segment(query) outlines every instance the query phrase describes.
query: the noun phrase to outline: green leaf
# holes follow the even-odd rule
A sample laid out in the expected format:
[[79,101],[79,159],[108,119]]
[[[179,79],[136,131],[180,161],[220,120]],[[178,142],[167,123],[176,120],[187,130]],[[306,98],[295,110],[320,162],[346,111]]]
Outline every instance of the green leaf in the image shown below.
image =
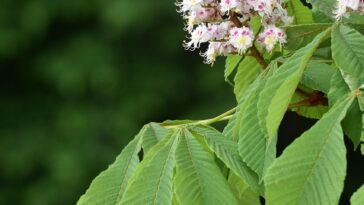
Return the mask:
[[218,131],[213,128],[205,126],[200,126],[191,128],[193,132],[203,136],[206,142],[209,147],[226,166],[230,169],[249,185],[256,193],[263,194],[263,187],[259,184],[258,177],[242,160],[239,155],[237,143],[230,139],[226,138]]
[[[345,134],[350,138],[353,143],[355,149],[357,148],[360,142],[360,138],[364,136],[363,129],[363,114],[360,108],[357,100],[356,99],[350,108],[346,116],[342,122],[342,126]],[[328,95],[330,106],[334,105],[338,101],[339,101],[341,97],[351,92],[348,86],[345,82],[340,72],[338,69],[332,77],[331,83],[331,87],[330,91]]]
[[167,129],[156,123],[151,123],[147,125],[146,125],[144,134],[143,135],[142,146],[144,154],[147,154],[153,146],[155,146],[162,138],[168,134],[168,129]]
[[137,168],[130,181],[125,192],[125,194],[120,204],[126,205],[130,204],[137,205],[171,205],[173,193],[172,186],[173,169],[175,165],[175,160],[174,156],[179,136],[178,130],[174,132],[167,136],[149,151],[143,160]]
[[344,77],[345,81],[349,86],[351,90],[357,89],[363,84],[364,80],[364,37],[360,33],[353,29],[347,26],[341,25],[339,26],[335,26],[332,30],[332,50],[333,58],[337,66],[339,67],[343,77]]
[[258,103],[258,111],[260,119],[263,123],[263,127],[267,132],[269,139],[276,135],[276,133],[286,111],[292,97],[296,89],[306,67],[310,59],[317,48],[324,39],[328,36],[330,29],[327,30],[318,35],[312,42],[305,47],[299,50],[293,55],[275,72],[273,76],[269,78],[263,90],[260,94],[260,97]]
[[332,25],[333,24],[320,23],[322,24],[314,24],[300,25],[288,26],[286,27],[287,39],[287,44],[285,44],[285,48],[289,50],[297,50],[305,46],[309,43],[320,33],[324,31]]
[[332,77],[332,76],[335,72],[335,69],[331,66],[327,64],[318,62],[319,61],[310,61],[307,66],[307,67],[304,72],[300,82],[306,86],[314,90],[317,90],[322,92],[328,94],[330,89],[330,84]]
[[205,205],[238,204],[228,184],[217,165],[216,165],[212,154],[206,151],[194,136],[186,129],[184,129],[177,148],[176,157],[176,174],[174,180],[174,186],[178,201],[182,205],[189,205],[194,204]]
[[316,9],[324,13],[328,16],[334,17],[332,16],[334,16],[333,12],[336,4],[336,0],[308,0]]
[[244,103],[255,90],[257,85],[261,82],[262,73],[249,87],[245,93],[243,95],[239,101],[236,112],[235,113],[229,121],[227,125],[224,130],[223,135],[227,137],[235,142],[238,142],[239,136],[239,128],[241,117],[240,117],[242,113],[244,113],[248,106],[248,104]]
[[226,81],[228,81],[228,78],[239,64],[242,61],[243,57],[244,56],[236,55],[230,55],[226,58],[225,67],[224,76]]
[[268,138],[266,134],[259,124],[258,107],[257,106],[259,98],[259,95],[267,81],[273,72],[269,72],[271,73],[265,78],[259,77],[260,81],[251,94],[240,106],[246,107],[246,111],[239,113],[240,124],[237,125],[239,130],[239,136],[238,147],[239,153],[244,162],[257,173],[261,180],[263,175],[267,167],[272,163],[275,158],[275,149],[267,149],[270,147],[275,147],[275,142],[268,142]]
[[361,144],[361,152],[364,157],[364,144]]
[[289,15],[294,17],[294,24],[308,24],[313,23],[313,18],[312,13],[308,7],[304,6],[300,0],[289,0],[288,3],[288,13]]
[[251,187],[244,181],[233,172],[230,172],[228,180],[228,182],[235,196],[237,197],[239,204],[246,205],[259,205],[261,204],[258,196],[255,191],[253,191]]
[[145,131],[145,126],[140,132],[123,150],[112,165],[110,165],[108,169],[102,172],[94,179],[86,193],[81,197],[77,203],[79,205],[91,205],[95,204],[110,205],[114,205],[118,203],[123,197],[128,183],[139,162],[138,152],[141,150],[141,142],[142,136]]
[[362,185],[352,196],[350,200],[351,205],[363,205],[364,203],[364,185]]
[[[293,111],[297,113],[299,115],[307,118],[316,119],[321,119],[324,114],[328,111],[328,106],[320,105],[316,105],[318,106],[303,106],[292,108],[291,107],[291,111]],[[294,104],[300,102],[305,99],[307,98],[301,96],[295,93],[292,98],[291,103]]]
[[266,192],[266,200],[268,205],[297,204],[316,204],[329,205],[338,204],[340,196],[344,186],[344,181],[346,173],[346,149],[340,124],[353,100],[353,96],[346,95],[339,101],[335,105],[329,112],[310,129],[286,148],[281,156],[277,158],[269,170],[265,178]]
[[236,98],[238,101],[248,88],[252,82],[256,79],[259,74],[260,70],[262,69],[260,65],[256,60],[255,58],[248,56],[246,56],[239,65],[238,68],[236,76],[235,74],[234,83],[235,81],[234,91]]

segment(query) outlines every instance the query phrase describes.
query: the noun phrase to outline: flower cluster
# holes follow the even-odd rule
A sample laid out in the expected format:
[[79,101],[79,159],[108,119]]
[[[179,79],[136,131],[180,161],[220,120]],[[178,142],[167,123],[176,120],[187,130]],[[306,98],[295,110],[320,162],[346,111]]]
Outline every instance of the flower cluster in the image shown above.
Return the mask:
[[[205,63],[213,64],[217,56],[232,54],[245,54],[247,50],[253,46],[256,40],[267,51],[272,51],[276,44],[282,44],[286,42],[286,36],[284,31],[277,26],[290,24],[293,20],[287,13],[281,0],[182,0],[175,5],[179,6],[179,11],[187,22],[185,29],[189,32],[188,41],[184,41],[185,48],[192,50],[199,48],[202,43],[208,43],[208,47],[206,51],[200,54],[205,58]],[[251,21],[255,16],[259,16],[263,30],[260,34],[254,34]]]
[[334,12],[336,19],[339,20],[344,16],[344,17],[348,15],[349,12],[357,12],[362,15],[364,15],[364,0],[338,0],[337,3],[336,8]]

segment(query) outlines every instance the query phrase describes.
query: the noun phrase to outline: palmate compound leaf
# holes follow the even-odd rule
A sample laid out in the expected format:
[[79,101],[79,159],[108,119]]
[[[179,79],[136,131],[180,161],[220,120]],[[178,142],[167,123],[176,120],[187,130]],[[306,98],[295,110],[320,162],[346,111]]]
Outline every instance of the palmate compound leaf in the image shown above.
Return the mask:
[[340,123],[354,99],[353,95],[346,95],[337,102],[323,118],[285,149],[282,155],[274,161],[265,178],[266,192],[266,200],[268,205],[299,205],[315,204],[328,205],[337,205],[339,201],[340,195],[343,189],[346,172],[346,150]]
[[232,140],[227,138],[214,128],[200,125],[190,129],[194,133],[202,136],[206,142],[208,146],[216,155],[227,167],[239,177],[249,186],[253,189],[255,193],[262,194],[264,193],[263,186],[259,182],[257,174],[252,171],[243,161],[239,155],[237,143]]
[[178,203],[182,205],[217,205],[226,204],[237,205],[238,203],[222,173],[216,164],[213,155],[207,151],[203,146],[189,130],[183,129],[177,149],[176,156],[176,174],[174,178],[174,187]]
[[77,203],[79,205],[114,205],[118,203],[123,197],[128,183],[139,162],[138,152],[141,150],[141,143],[143,135],[145,131],[146,127],[144,127],[136,137],[126,146],[113,164],[109,166],[109,168],[101,173],[94,179],[86,193],[82,196]]
[[237,100],[239,101],[252,82],[256,79],[259,74],[259,73],[262,68],[255,58],[254,58],[250,56],[246,56],[241,62],[237,68],[237,72],[234,79],[234,92]]
[[[342,126],[345,134],[350,138],[354,145],[355,150],[358,146],[361,138],[364,137],[363,128],[363,114],[360,108],[357,100],[355,100],[352,105],[349,109],[347,114],[342,122]],[[342,77],[341,72],[337,69],[332,77],[330,89],[329,94],[328,92],[329,105],[332,106],[338,101],[339,101],[341,97],[350,93],[350,89]]]
[[122,199],[119,204],[126,205],[132,204],[135,205],[170,205],[172,202],[173,192],[172,185],[173,171],[175,164],[175,153],[180,133],[179,130],[176,130],[165,137],[155,146],[149,151],[132,176]]
[[351,205],[363,205],[364,203],[364,185],[362,185],[352,196],[350,200]]
[[337,25],[332,30],[332,52],[333,58],[337,66],[339,67],[343,77],[344,77],[345,81],[349,86],[351,90],[357,89],[363,84],[364,80],[364,36],[355,30],[347,26],[343,25]]
[[322,41],[326,39],[330,33],[331,27],[315,37],[313,41],[293,54],[282,66],[277,69],[273,76],[268,79],[263,90],[260,94],[260,97],[258,103],[258,115],[263,128],[267,133],[269,138],[273,138],[275,136],[292,97],[296,89],[306,67],[313,54]]
[[300,0],[289,0],[288,3],[288,13],[289,15],[294,17],[294,24],[308,24],[313,23],[313,18],[312,13],[308,7],[304,6]]

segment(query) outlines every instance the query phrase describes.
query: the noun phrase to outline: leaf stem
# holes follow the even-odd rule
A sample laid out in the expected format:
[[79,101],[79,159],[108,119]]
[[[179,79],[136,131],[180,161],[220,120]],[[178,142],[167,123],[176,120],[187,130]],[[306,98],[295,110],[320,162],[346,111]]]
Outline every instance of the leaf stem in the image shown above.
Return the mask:
[[[209,125],[218,122],[229,120],[233,115],[236,111],[236,107],[232,109],[227,111],[224,113],[213,118],[202,120],[196,120],[198,121],[182,124],[176,125],[164,126],[165,128],[169,129],[178,128],[182,126],[195,125]],[[162,125],[163,126],[163,123],[159,123]]]

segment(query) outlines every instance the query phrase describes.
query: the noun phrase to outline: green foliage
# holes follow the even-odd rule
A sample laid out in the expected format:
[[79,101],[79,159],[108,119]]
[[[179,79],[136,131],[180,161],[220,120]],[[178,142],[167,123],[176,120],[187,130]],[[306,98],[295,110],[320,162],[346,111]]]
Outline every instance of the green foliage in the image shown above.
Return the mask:
[[180,204],[199,204],[203,205],[234,204],[238,204],[226,180],[216,164],[212,154],[203,149],[204,148],[192,134],[187,130],[184,129],[178,147],[176,158],[177,160],[176,173],[174,181],[177,198]]
[[[297,204],[306,205],[338,205],[343,190],[347,167],[346,148],[344,140],[344,133],[350,138],[356,149],[364,140],[363,127],[364,41],[363,35],[351,26],[361,18],[353,16],[344,21],[352,24],[330,22],[330,17],[319,22],[312,16],[326,15],[333,10],[332,0],[312,1],[314,12],[299,1],[293,0],[287,2],[288,10],[295,18],[295,25],[286,27],[289,43],[279,52],[266,53],[258,48],[243,55],[231,55],[226,58],[224,77],[227,82],[232,75],[234,79],[234,91],[237,102],[236,108],[211,119],[197,120],[167,121],[163,123],[153,123],[146,125],[110,168],[97,177],[79,203],[97,204],[101,200],[112,200],[114,204],[176,204],[180,205],[201,204],[237,204],[260,205],[260,196],[264,198],[267,205]],[[277,157],[277,144],[280,140],[279,129],[287,111],[293,111],[302,116],[319,120],[315,124],[285,148],[282,154]],[[128,175],[127,186],[120,179],[121,171],[114,189],[120,191],[116,194],[103,189],[107,183],[107,177],[113,178],[116,174],[109,170],[121,169],[124,158],[134,156],[137,162],[135,151],[141,149],[143,154],[132,175]],[[352,196],[351,204],[363,204],[363,187]],[[229,120],[222,133],[210,125],[224,120]],[[262,26],[255,18],[254,32]],[[129,152],[129,146],[134,147],[134,152]],[[359,22],[355,28],[361,27]]]
[[363,51],[364,37],[360,33],[353,29],[343,25],[335,26],[332,32],[332,44],[333,58],[335,62],[339,68],[346,82],[349,86],[351,90],[357,89],[361,86],[364,79],[364,49]]
[[265,183],[267,190],[266,195],[267,203],[272,205],[279,204],[338,204],[341,193],[343,189],[346,170],[346,162],[345,157],[346,151],[342,131],[340,124],[352,102],[353,96],[344,96],[332,109],[309,130],[285,149],[283,153],[273,164],[265,178]]
[[[165,137],[147,153],[144,159],[133,175],[126,189],[123,197],[118,199],[115,204],[153,204],[153,205],[160,204],[171,204],[173,195],[172,186],[173,169],[175,165],[175,158],[174,154],[176,150],[178,140],[179,132],[174,132]],[[144,193],[141,196],[140,193]]]
[[310,59],[317,48],[324,39],[328,36],[330,29],[328,29],[317,36],[313,41],[303,48],[299,50],[286,61],[274,74],[271,78],[269,78],[265,86],[260,95],[261,96],[258,102],[258,110],[260,118],[264,122],[263,129],[266,129],[269,138],[273,138],[277,131],[280,123],[286,111],[292,96],[293,95],[307,65]]
[[238,55],[231,55],[227,57],[225,65],[225,73],[224,71],[225,80],[228,81],[229,76],[230,76],[239,64],[242,61],[243,57]]
[[320,24],[314,23],[316,24],[299,25],[287,26],[286,29],[287,35],[287,39],[288,43],[285,46],[286,49],[293,50],[297,50],[305,46],[309,43],[314,39],[316,35],[327,29],[327,28],[331,26],[331,24]]
[[310,9],[303,5],[301,1],[299,0],[291,0],[289,1],[288,2],[288,11],[289,15],[294,17],[294,24],[308,24],[313,23],[313,18],[312,13],[310,10]]
[[248,88],[253,81],[257,78],[261,69],[261,65],[258,64],[255,58],[248,56],[241,61],[241,62],[237,68],[237,72],[234,79],[235,84],[234,85],[234,92],[237,100],[239,101],[239,100]]
[[351,204],[352,205],[360,205],[364,203],[364,186],[362,185],[352,196],[350,200]]
[[332,76],[335,72],[335,69],[331,66],[327,64],[312,60],[308,63],[307,67],[304,71],[303,75],[300,82],[304,85],[310,88],[310,89],[320,91],[327,94],[329,93]]
[[90,187],[83,197],[82,196],[78,202],[78,204],[109,204],[107,205],[115,204],[122,199],[126,189],[127,184],[136,168],[139,163],[138,153],[141,148],[141,142],[142,136],[145,131],[144,127],[140,134],[126,146],[122,152],[117,158],[115,162],[106,170],[99,175],[91,184]]

